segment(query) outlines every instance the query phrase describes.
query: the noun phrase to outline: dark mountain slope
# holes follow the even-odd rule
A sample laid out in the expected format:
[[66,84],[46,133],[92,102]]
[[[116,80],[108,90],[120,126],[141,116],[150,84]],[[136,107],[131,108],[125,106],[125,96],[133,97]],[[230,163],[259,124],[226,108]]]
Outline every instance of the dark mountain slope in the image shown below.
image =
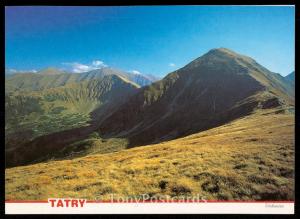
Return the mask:
[[195,60],[184,67],[168,75],[164,79],[142,89],[101,124],[99,130],[101,135],[108,138],[113,137],[128,138],[130,142],[130,146],[141,145],[172,139],[218,126],[232,120],[250,114],[256,107],[276,107],[284,104],[288,105],[293,104],[293,94],[289,86],[279,77],[258,64],[252,59],[248,57],[240,55],[227,49],[213,49],[203,56]]

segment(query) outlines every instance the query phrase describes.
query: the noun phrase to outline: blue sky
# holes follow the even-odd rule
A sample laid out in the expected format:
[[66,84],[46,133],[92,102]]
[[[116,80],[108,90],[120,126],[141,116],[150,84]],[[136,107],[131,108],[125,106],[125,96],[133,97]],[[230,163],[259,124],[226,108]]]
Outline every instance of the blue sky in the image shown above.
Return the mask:
[[78,72],[105,66],[115,67],[127,71],[137,71],[147,74],[162,76],[183,66],[213,48],[225,47],[249,56],[272,71],[286,75],[294,70],[294,63],[295,25],[294,21],[295,13],[294,7],[278,7],[209,6],[182,6],[90,7],[30,7],[6,7],[5,14],[5,48],[6,68],[21,70],[41,69],[50,66],[67,69]]

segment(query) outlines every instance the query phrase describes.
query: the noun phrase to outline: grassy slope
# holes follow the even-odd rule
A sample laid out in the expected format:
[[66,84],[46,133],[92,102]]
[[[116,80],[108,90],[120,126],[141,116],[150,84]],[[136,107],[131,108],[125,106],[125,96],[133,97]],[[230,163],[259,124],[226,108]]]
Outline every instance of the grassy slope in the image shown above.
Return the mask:
[[289,200],[293,199],[294,177],[293,171],[294,159],[294,114],[277,114],[270,110],[263,110],[251,115],[222,126],[182,138],[154,145],[135,148],[103,155],[99,154],[71,160],[57,161],[7,169],[5,174],[6,190],[6,199],[29,200],[39,200],[51,197],[80,197],[90,199],[107,199],[111,193],[122,195],[163,194],[174,196],[182,195],[199,194],[209,200]]

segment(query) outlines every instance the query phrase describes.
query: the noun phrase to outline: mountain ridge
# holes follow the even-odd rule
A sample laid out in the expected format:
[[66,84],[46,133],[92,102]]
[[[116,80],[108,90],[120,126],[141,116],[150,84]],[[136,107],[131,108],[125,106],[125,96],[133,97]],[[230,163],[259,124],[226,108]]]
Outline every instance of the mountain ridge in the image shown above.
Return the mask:
[[97,69],[82,73],[70,73],[54,68],[50,67],[42,70],[36,73],[19,73],[10,75],[6,78],[5,83],[5,92],[24,91],[40,91],[46,89],[63,86],[70,83],[78,83],[89,80],[100,79],[107,75],[116,75],[123,78],[129,82],[139,86],[140,87],[150,84],[154,81],[153,80],[143,75],[135,75],[132,73],[124,72],[120,70],[108,67]]
[[37,72],[37,74],[46,75],[51,75],[64,74],[68,72],[52,67],[48,67],[48,68],[43,69]]
[[[271,72],[249,57],[238,54],[227,49],[214,49],[177,70],[170,73],[163,79],[138,89],[134,94],[128,97],[123,103],[112,109],[103,117],[95,116],[90,126],[68,130],[62,132],[42,136],[26,144],[23,149],[10,154],[11,160],[10,165],[25,164],[43,156],[50,157],[55,155],[50,150],[62,150],[85,139],[93,132],[100,136],[102,142],[110,141],[110,139],[120,139],[127,144],[126,148],[158,143],[199,132],[225,124],[231,121],[249,115],[258,109],[276,109],[278,113],[292,110],[294,106],[294,96],[291,84],[286,84],[286,80]],[[94,72],[84,75],[93,79],[99,72]],[[39,145],[43,145],[47,150],[39,151]],[[80,145],[75,147],[75,151],[80,150]],[[37,154],[27,154],[38,150]],[[98,115],[95,110],[92,115]],[[111,150],[108,146],[105,151]]]

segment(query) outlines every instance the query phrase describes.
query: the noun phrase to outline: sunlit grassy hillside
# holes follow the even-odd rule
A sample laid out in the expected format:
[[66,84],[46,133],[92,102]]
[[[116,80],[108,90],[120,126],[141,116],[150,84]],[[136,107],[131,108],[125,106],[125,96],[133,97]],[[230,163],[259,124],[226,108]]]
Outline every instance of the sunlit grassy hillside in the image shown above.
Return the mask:
[[112,193],[126,196],[147,194],[151,196],[159,194],[164,194],[172,196],[187,196],[199,194],[203,197],[210,200],[294,200],[294,115],[289,113],[279,113],[273,110],[264,110],[219,127],[178,139],[154,145],[134,148],[113,153],[92,155],[71,160],[55,161],[27,166],[6,169],[5,182],[6,200],[45,200],[50,197],[75,197],[86,198],[90,200],[99,199],[108,199]]

